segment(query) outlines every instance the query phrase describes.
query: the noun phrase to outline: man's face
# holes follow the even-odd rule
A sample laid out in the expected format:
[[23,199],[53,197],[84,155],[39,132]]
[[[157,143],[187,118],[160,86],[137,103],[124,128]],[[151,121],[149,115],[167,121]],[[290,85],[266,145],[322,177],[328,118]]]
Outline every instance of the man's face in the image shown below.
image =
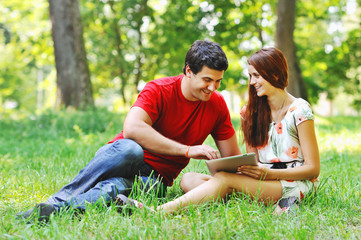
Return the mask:
[[223,77],[224,71],[222,71],[211,69],[204,65],[200,72],[196,74],[193,73],[187,65],[186,70],[186,74],[190,79],[190,95],[185,97],[189,100],[192,101],[202,100],[200,101],[208,101],[210,98],[213,92],[217,90]]

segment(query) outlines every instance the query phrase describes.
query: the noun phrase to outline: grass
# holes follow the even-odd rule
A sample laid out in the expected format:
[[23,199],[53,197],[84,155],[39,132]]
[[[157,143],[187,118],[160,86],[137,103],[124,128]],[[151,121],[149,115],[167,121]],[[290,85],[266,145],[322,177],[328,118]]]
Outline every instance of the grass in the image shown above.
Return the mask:
[[[25,224],[14,219],[16,213],[32,207],[37,203],[46,201],[48,197],[70,181],[77,173],[92,157],[98,148],[114,137],[121,129],[125,114],[111,113],[104,110],[82,112],[64,111],[57,113],[49,112],[36,116],[22,116],[15,119],[0,119],[0,239],[323,239],[361,239],[361,166],[360,162],[361,148],[361,119],[356,117],[339,117],[327,118],[317,117],[316,128],[321,158],[321,173],[322,185],[319,189],[315,198],[310,198],[290,215],[272,216],[273,206],[265,206],[237,195],[233,195],[225,202],[189,207],[180,213],[173,215],[166,215],[162,213],[155,213],[145,210],[136,210],[132,216],[118,214],[114,207],[90,206],[87,212],[77,217],[67,211],[52,218],[49,224],[45,226]],[[157,205],[181,195],[178,178],[165,199],[157,199],[139,191],[136,198],[150,205]],[[194,171],[208,173],[203,161],[193,160],[183,172]],[[233,119],[236,129],[240,128],[236,115]],[[214,146],[212,139],[207,139],[206,143]]]

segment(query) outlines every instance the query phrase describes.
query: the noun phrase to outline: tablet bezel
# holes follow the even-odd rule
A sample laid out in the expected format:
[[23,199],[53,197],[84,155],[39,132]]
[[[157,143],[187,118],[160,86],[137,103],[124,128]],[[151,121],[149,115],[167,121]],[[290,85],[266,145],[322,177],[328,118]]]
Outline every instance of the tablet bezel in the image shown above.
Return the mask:
[[208,168],[211,175],[213,176],[216,172],[221,171],[229,172],[232,173],[236,173],[239,166],[246,165],[256,165],[258,164],[257,160],[256,155],[255,153],[248,153],[244,154],[238,155],[233,156],[215,159],[210,160],[206,160],[206,164]]

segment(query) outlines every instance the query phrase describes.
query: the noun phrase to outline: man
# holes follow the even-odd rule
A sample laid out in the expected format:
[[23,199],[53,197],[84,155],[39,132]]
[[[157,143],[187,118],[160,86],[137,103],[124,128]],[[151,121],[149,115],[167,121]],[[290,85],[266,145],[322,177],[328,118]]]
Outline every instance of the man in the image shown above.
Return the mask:
[[[199,159],[211,159],[240,154],[234,129],[231,123],[229,111],[223,98],[217,90],[228,66],[226,55],[217,43],[197,40],[193,44],[187,53],[183,70],[184,75],[163,78],[151,81],[145,87],[128,113],[123,126],[123,131],[107,144],[99,149],[92,160],[79,173],[72,181],[58,192],[49,198],[48,202],[39,204],[32,210],[18,214],[18,217],[27,219],[36,215],[37,219],[47,221],[51,214],[65,207],[70,207],[85,210],[87,203],[105,202],[110,203],[116,200],[118,194],[129,195],[136,178],[143,183],[143,187],[147,189],[152,184],[159,196],[164,196],[166,187],[171,185],[182,169],[186,167],[190,158]],[[209,146],[202,144],[210,133],[214,139],[220,152]]]

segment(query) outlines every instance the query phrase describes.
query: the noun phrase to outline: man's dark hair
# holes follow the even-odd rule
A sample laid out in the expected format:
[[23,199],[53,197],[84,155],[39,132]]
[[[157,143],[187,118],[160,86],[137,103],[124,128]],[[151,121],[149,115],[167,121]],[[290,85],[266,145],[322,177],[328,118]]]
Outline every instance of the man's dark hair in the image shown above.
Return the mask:
[[188,51],[186,55],[185,62],[183,69],[183,73],[186,74],[186,66],[188,65],[193,73],[196,74],[202,69],[204,65],[211,69],[222,71],[223,70],[227,70],[228,66],[228,61],[226,55],[219,44],[211,41],[196,40]]

